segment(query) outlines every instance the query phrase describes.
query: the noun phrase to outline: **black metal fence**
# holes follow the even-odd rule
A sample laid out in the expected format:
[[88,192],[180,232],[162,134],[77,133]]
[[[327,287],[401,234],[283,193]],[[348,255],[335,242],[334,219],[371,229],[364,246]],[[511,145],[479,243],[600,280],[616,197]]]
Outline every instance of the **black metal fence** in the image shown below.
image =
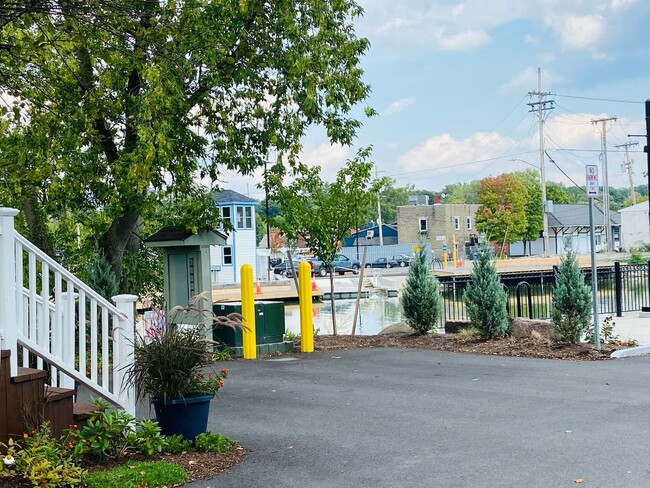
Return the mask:
[[[635,265],[623,265],[616,261],[612,267],[598,267],[597,273],[599,313],[621,316],[623,312],[639,311],[643,306],[650,305],[650,260],[647,264]],[[550,319],[552,303],[552,293],[555,282],[555,269],[535,271],[500,274],[502,285],[506,291],[508,299],[507,306],[509,315],[513,317],[523,317],[535,319]],[[462,298],[465,288],[472,278],[468,275],[439,277],[443,301],[442,323],[451,320],[468,320],[466,308]],[[591,269],[582,269],[587,284],[591,284]]]

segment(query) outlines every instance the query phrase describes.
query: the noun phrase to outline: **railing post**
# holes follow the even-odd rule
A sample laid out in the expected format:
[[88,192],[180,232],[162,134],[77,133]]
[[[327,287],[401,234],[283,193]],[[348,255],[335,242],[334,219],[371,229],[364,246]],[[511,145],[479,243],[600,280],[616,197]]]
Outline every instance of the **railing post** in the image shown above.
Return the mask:
[[114,379],[116,386],[115,390],[126,412],[135,416],[136,399],[136,385],[123,385],[124,371],[130,364],[134,360],[133,355],[133,345],[135,338],[135,303],[138,297],[130,294],[123,294],[121,295],[113,296],[112,299],[121,314],[119,326],[116,333],[114,325],[114,340],[119,341],[117,349],[120,353],[120,358],[113,358],[114,364],[113,369]]
[[[61,294],[61,330],[62,352],[62,361],[72,369],[75,369],[75,335],[76,330],[75,301],[79,294],[72,292],[73,286],[68,282],[68,291]],[[59,386],[65,388],[75,388],[75,383],[74,379],[61,372]],[[79,360],[82,361],[81,350]],[[83,326],[79,324],[80,329]]]
[[615,283],[615,309],[617,317],[622,317],[623,313],[622,308],[622,279],[621,266],[619,261],[615,261],[614,265]]
[[11,350],[10,365],[10,376],[16,376],[18,372],[18,363],[17,344],[19,324],[16,323],[16,281],[15,258],[15,240],[14,217],[20,212],[16,209],[0,207],[0,349],[7,349]]

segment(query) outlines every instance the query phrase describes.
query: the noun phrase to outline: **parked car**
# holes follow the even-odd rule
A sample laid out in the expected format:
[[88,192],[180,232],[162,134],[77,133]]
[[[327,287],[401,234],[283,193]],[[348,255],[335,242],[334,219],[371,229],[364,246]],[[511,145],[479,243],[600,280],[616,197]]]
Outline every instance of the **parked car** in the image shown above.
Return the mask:
[[[273,268],[274,274],[278,274],[283,276],[292,277],[291,266],[288,259]],[[292,258],[294,266],[297,268],[301,261],[307,261],[311,263],[314,260],[310,257],[299,255]],[[312,269],[314,267],[312,263]]]
[[392,258],[388,258],[382,257],[384,258],[379,258],[374,261],[370,263],[366,263],[366,268],[388,268],[400,266],[398,262]]
[[[343,275],[347,272],[350,272],[354,274],[358,274],[360,269],[360,261],[356,259],[347,257],[347,256],[341,254],[337,254],[332,262],[334,272]],[[325,266],[322,260],[314,260],[313,263],[314,264],[313,269],[314,274],[317,274],[322,277],[329,275],[329,268]]]
[[406,254],[401,254],[399,255],[393,256],[391,259],[397,262],[397,264],[401,267],[403,267],[410,266],[413,261],[413,257]]

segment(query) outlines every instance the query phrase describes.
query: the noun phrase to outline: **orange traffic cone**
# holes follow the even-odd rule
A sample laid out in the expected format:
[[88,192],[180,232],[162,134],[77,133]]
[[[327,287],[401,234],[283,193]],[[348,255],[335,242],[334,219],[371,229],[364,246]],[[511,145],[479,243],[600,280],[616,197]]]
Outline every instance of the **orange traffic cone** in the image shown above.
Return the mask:
[[311,290],[313,291],[317,291],[317,287],[316,283],[314,279],[312,279],[312,283]]
[[256,287],[255,294],[262,294],[262,290],[260,280],[260,278],[258,278]]

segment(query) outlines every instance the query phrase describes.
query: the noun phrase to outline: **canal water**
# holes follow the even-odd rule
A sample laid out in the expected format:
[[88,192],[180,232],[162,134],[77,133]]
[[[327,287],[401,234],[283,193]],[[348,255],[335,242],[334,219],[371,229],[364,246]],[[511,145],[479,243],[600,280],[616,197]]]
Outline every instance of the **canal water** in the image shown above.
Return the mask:
[[[381,295],[372,295],[371,297],[361,299],[359,306],[359,316],[357,320],[356,335],[376,335],[383,329],[402,320],[402,313],[398,297],[389,298]],[[355,306],[355,299],[336,299],[335,304],[336,308],[337,330],[340,335],[349,335],[352,329]],[[331,301],[325,301],[321,303],[313,303],[312,313],[314,328],[317,334],[325,335],[332,334],[332,324]],[[300,334],[300,316],[298,304],[286,304],[285,309],[285,322],[286,330],[296,334]]]

